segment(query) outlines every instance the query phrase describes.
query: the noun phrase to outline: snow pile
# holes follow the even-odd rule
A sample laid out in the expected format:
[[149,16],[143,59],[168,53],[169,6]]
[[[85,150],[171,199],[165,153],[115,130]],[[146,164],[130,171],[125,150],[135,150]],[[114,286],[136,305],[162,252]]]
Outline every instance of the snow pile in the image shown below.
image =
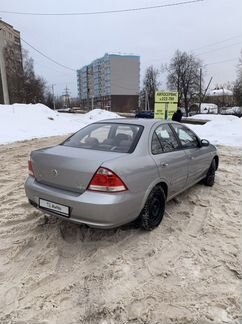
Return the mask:
[[223,110],[223,114],[238,114],[242,113],[242,108],[240,107],[234,106],[236,107],[225,108],[221,110]]
[[[5,144],[13,142],[27,140],[35,138],[54,136],[67,134],[75,132],[81,128],[93,122],[105,119],[116,118],[120,117],[118,114],[99,109],[96,109],[85,114],[76,114],[58,113],[41,104],[30,105],[20,104],[16,104],[12,105],[0,105],[0,144]],[[190,118],[211,120],[204,125],[186,125],[192,129],[202,138],[208,139],[211,143],[232,146],[242,146],[242,119],[231,115],[198,114]]]
[[228,115],[212,114],[197,114],[187,118],[192,119],[198,119],[202,120],[217,121],[234,121],[238,120],[238,117],[232,115]]
[[114,118],[119,118],[120,116],[114,113],[99,109],[96,109],[85,114],[65,114],[54,111],[42,104],[15,104],[11,105],[0,105],[0,144],[5,144],[17,141],[27,140],[35,138],[62,135],[75,132],[81,128],[93,122],[100,120]]
[[211,120],[203,125],[199,125],[187,124],[188,127],[195,131],[200,138],[209,140],[212,144],[219,145],[235,146],[240,147],[242,146],[242,119],[231,115],[211,115],[209,114],[205,116],[200,114],[201,115],[195,115],[191,118],[198,119],[206,119]]

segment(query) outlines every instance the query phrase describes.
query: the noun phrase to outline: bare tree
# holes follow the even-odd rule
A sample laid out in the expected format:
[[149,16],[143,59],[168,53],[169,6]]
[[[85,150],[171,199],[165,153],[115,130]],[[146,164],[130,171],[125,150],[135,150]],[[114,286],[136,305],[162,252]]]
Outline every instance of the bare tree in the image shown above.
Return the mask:
[[147,99],[146,94],[144,90],[145,89],[141,89],[140,93],[139,94],[139,104],[140,110],[144,110],[147,109],[146,101]]
[[177,50],[174,55],[166,69],[168,73],[167,80],[167,84],[170,90],[176,90],[178,93],[178,105],[180,106],[183,101],[186,112],[186,115],[188,115],[189,109],[189,105],[192,100],[196,98],[199,100],[201,96],[203,79],[200,72],[201,72],[202,64],[201,60],[197,58],[192,54],[188,54],[188,53]]
[[34,71],[34,63],[33,59],[29,57],[27,51],[25,51],[23,57],[23,65],[24,75],[23,80],[24,98],[24,102],[27,103],[32,103],[43,102],[45,101],[46,81],[42,78],[36,75]]
[[237,69],[237,79],[236,79],[233,91],[234,97],[237,105],[242,106],[242,49],[240,53],[239,63]]
[[159,70],[152,65],[146,69],[145,75],[143,81],[143,89],[142,89],[140,94],[141,106],[145,106],[144,107],[146,110],[148,106],[150,110],[154,110],[155,92],[156,91],[157,91],[160,84],[159,79],[158,81],[159,75]]
[[48,106],[49,108],[54,109],[54,98],[53,94],[50,90],[46,90],[45,93],[44,104]]
[[6,69],[7,78],[10,103],[30,103],[43,102],[45,101],[46,83],[44,79],[36,75],[34,69],[34,63],[33,59],[29,56],[27,51],[23,49],[23,56],[20,50],[16,45],[12,43],[8,43],[4,49]]

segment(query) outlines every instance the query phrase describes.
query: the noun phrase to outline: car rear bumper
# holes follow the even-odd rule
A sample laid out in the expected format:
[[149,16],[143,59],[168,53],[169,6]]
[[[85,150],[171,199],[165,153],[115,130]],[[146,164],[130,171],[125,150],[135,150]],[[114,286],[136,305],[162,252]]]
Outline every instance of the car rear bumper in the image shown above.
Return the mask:
[[87,191],[81,194],[59,189],[39,183],[30,175],[25,182],[25,189],[26,195],[34,207],[41,209],[39,206],[39,199],[43,199],[70,207],[70,217],[61,216],[54,212],[43,210],[43,212],[56,216],[62,219],[68,220],[80,224],[85,224],[92,227],[101,228],[114,228],[129,222],[137,218],[141,210],[143,195],[131,193],[129,191],[118,193],[107,193]]

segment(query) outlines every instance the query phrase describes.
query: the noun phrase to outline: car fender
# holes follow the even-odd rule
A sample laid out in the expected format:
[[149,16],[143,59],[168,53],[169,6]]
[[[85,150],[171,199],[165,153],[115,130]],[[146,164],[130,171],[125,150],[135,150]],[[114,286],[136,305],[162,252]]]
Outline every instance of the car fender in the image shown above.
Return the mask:
[[161,183],[165,183],[169,191],[169,188],[166,180],[162,178],[158,178],[156,179],[151,183],[147,189],[143,198],[140,213],[144,207],[148,197],[153,188],[157,185]]

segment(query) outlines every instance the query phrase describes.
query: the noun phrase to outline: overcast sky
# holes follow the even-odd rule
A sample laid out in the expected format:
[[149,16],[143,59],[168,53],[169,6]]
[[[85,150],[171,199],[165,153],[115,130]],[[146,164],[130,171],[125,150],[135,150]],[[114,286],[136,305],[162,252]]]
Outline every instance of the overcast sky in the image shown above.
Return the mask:
[[[55,60],[73,69],[77,69],[106,53],[132,53],[141,56],[141,81],[146,67],[151,64],[159,68],[162,63],[168,63],[176,49],[191,51],[202,59],[204,64],[209,64],[203,68],[207,81],[212,75],[213,79],[212,86],[234,80],[236,76],[236,66],[242,45],[242,0],[204,0],[204,1],[186,5],[134,12],[101,15],[83,16],[31,16],[0,13],[0,17],[21,32],[21,37],[35,47]],[[8,0],[1,3],[0,10],[27,12],[52,13],[97,11],[121,9],[168,4],[183,1],[181,0],[131,0],[116,1],[106,0],[92,0],[86,1],[70,0],[66,1],[48,0],[35,1],[31,0]],[[36,72],[47,80],[50,85],[54,83],[57,94],[61,94],[66,86],[71,90],[71,95],[76,97],[77,93],[76,73],[56,65],[40,55],[23,43],[23,47],[27,49],[34,59]],[[161,76],[161,88],[165,90],[166,86]]]

